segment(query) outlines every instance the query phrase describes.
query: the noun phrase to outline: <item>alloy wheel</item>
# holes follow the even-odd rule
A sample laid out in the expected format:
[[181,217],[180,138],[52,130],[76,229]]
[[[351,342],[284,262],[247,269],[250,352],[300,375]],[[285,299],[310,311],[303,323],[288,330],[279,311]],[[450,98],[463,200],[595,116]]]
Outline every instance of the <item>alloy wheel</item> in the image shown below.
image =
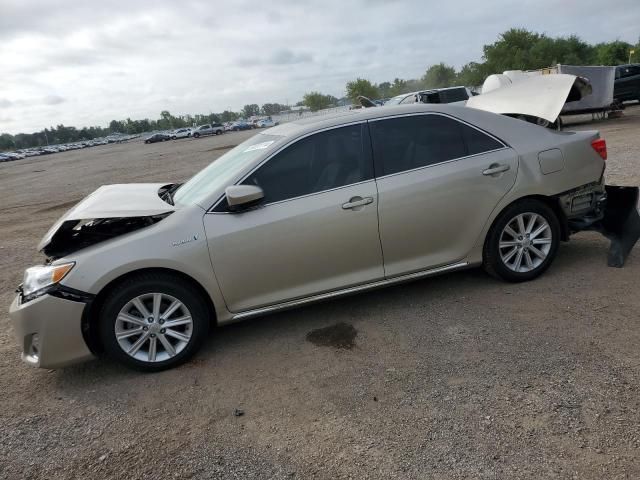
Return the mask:
[[167,360],[178,354],[189,344],[193,331],[193,319],[188,309],[178,298],[162,293],[147,293],[136,297],[125,304],[118,314],[114,327],[116,340],[121,349],[128,355],[140,361],[153,363]]
[[529,272],[537,268],[544,263],[551,249],[553,241],[551,228],[548,221],[540,214],[530,212],[519,214],[512,218],[504,227],[499,237],[499,251],[502,262],[510,271],[521,273]]

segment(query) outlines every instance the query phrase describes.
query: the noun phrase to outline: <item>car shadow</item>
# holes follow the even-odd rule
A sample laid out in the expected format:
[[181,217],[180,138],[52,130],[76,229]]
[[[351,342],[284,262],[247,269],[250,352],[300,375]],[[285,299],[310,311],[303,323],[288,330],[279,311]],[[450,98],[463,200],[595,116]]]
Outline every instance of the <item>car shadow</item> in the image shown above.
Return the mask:
[[410,322],[402,314],[402,310],[417,303],[428,309],[431,301],[446,302],[459,302],[461,298],[480,298],[488,292],[495,294],[525,292],[533,284],[548,282],[557,283],[559,278],[584,267],[585,263],[598,265],[602,268],[606,268],[608,241],[595,233],[580,234],[573,242],[561,244],[557,257],[550,269],[541,277],[531,282],[516,284],[505,283],[488,275],[480,268],[471,268],[347,296],[340,297],[213,328],[202,349],[186,364],[171,370],[150,374],[144,374],[126,368],[107,358],[100,359],[54,371],[59,388],[83,391],[92,386],[131,381],[138,381],[141,375],[154,378],[154,383],[160,382],[163,377],[180,375],[202,366],[216,368],[220,356],[239,356],[269,347],[264,345],[277,344],[284,338],[289,342],[304,344],[309,332],[341,322],[357,326],[367,322],[381,322],[380,311],[390,310],[394,322],[406,322],[406,327],[410,328]]

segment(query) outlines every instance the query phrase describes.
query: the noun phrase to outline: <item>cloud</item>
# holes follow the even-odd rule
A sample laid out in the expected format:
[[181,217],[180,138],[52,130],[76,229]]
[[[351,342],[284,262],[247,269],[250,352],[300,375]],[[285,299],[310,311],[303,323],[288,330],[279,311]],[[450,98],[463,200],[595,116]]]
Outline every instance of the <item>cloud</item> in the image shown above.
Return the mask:
[[370,1],[325,0],[321,3],[301,0],[278,0],[261,4],[248,0],[216,2],[193,0],[102,0],[98,2],[79,2],[75,0],[52,0],[47,3],[46,14],[33,14],[44,9],[42,0],[0,0],[0,56],[2,63],[0,107],[4,117],[0,130],[12,133],[40,129],[44,125],[107,125],[111,119],[157,117],[160,111],[169,107],[173,114],[202,113],[242,108],[246,103],[295,102],[307,91],[317,90],[339,97],[344,95],[345,82],[359,76],[375,82],[421,76],[429,65],[443,61],[458,67],[468,62],[481,60],[483,45],[495,41],[499,34],[511,27],[523,27],[554,36],[576,34],[590,43],[619,39],[635,43],[638,35],[637,22],[637,0],[618,0],[607,5],[607,15],[592,15],[602,8],[601,0],[570,1],[544,0],[522,0],[514,11],[512,0],[494,0],[480,8],[470,0],[448,3],[434,0]]
[[289,65],[303,63],[307,63],[312,61],[312,55],[308,53],[295,53],[288,49],[284,48],[276,51],[269,57],[267,63],[275,65]]
[[65,102],[65,99],[59,96],[55,95],[48,95],[42,99],[42,103],[46,105],[57,105],[62,103]]

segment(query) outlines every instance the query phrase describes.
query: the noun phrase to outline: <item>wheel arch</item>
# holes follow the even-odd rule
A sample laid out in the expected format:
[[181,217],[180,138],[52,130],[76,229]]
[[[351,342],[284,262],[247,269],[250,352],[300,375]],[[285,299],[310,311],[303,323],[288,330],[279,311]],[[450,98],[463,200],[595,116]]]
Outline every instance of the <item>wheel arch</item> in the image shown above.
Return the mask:
[[548,196],[537,194],[533,194],[520,197],[503,206],[499,211],[495,212],[490,226],[486,231],[486,233],[482,243],[483,247],[487,242],[494,227],[503,212],[514,204],[524,200],[536,200],[545,204],[551,208],[555,214],[559,222],[561,231],[561,241],[568,241],[569,239],[570,233],[566,216],[562,210],[558,198],[554,196]]
[[174,269],[161,267],[152,267],[133,270],[125,273],[112,280],[101,289],[95,297],[87,306],[84,310],[81,321],[82,334],[84,339],[92,353],[97,354],[102,353],[104,349],[100,338],[98,324],[99,319],[98,315],[108,295],[117,285],[130,278],[141,274],[150,273],[161,273],[170,274],[180,278],[186,283],[190,284],[202,297],[207,305],[211,327],[217,326],[217,317],[215,307],[211,297],[200,283],[192,277],[184,273]]

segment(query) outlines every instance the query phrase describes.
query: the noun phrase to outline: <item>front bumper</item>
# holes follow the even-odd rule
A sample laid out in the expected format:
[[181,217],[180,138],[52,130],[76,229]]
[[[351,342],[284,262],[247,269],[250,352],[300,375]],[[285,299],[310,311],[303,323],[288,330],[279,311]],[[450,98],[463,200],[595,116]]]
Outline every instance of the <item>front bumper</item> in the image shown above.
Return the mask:
[[22,304],[22,297],[20,293],[14,300],[10,308],[9,314],[16,338],[22,347],[22,360],[31,366],[45,368],[57,368],[84,361],[94,357],[83,338],[81,326],[83,310],[87,307],[84,302],[77,301],[61,298],[47,294]]

